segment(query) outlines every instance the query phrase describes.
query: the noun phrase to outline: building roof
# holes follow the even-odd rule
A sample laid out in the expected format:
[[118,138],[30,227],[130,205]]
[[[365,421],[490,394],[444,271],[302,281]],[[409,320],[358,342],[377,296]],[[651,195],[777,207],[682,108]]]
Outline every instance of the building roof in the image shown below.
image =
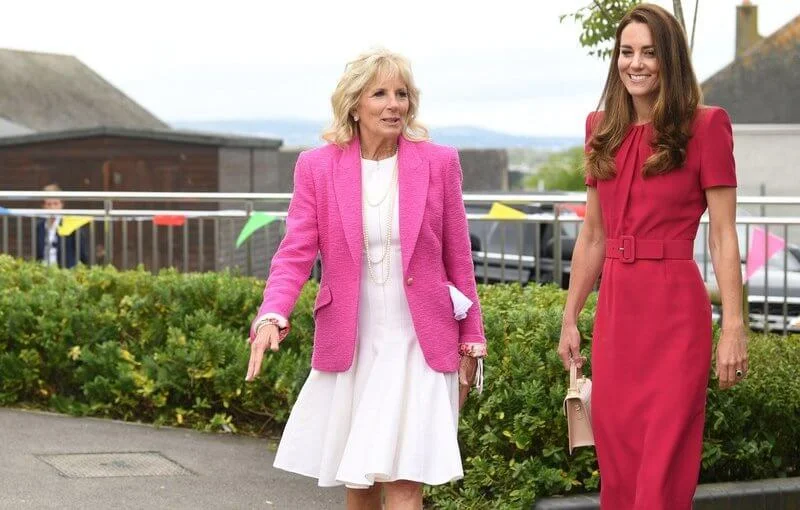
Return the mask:
[[4,49],[0,49],[0,116],[13,123],[35,131],[63,130],[101,126],[115,126],[144,129],[167,128],[166,124],[147,111],[79,60],[73,56]]
[[702,85],[706,104],[720,106],[726,109],[734,123],[743,124],[772,124],[779,123],[800,124],[800,15],[768,37],[755,44],[727,66],[705,81]]
[[33,133],[34,131],[26,127],[12,122],[0,117],[0,137],[26,134]]
[[136,129],[120,127],[102,127],[32,133],[13,136],[0,137],[0,147],[8,147],[58,141],[103,137],[127,138],[222,147],[246,148],[279,149],[283,142],[279,139],[241,136],[193,131],[165,129]]

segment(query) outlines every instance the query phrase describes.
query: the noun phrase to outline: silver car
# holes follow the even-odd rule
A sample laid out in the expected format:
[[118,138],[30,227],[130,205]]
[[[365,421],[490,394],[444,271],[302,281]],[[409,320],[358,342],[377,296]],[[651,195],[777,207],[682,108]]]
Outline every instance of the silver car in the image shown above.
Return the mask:
[[[749,321],[751,329],[763,331],[800,333],[800,247],[788,243],[785,249],[778,252],[770,258],[765,266],[754,273],[746,283],[747,298],[749,309]],[[695,259],[712,298],[712,313],[716,321],[721,319],[721,308],[719,304],[719,290],[707,244],[706,228],[702,224],[695,242]],[[748,230],[745,225],[737,225],[741,257],[741,274],[745,277],[747,254]]]

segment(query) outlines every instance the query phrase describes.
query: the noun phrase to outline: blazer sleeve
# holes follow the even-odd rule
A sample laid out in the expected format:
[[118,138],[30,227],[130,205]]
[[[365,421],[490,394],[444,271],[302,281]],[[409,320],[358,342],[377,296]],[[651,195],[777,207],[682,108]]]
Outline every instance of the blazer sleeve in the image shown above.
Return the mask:
[[89,265],[90,258],[89,254],[89,250],[90,226],[84,226],[79,229],[80,234],[79,243],[80,241],[79,250],[79,261],[85,265]]
[[[312,266],[318,252],[319,245],[314,181],[306,154],[301,154],[296,164],[294,175],[294,187],[286,221],[286,233],[272,261],[263,296],[263,300],[256,318],[261,317],[266,314],[277,314],[283,317],[290,316],[302,288],[309,278]],[[254,335],[255,319],[250,328],[251,340]]]
[[443,260],[448,279],[467,297],[474,303],[463,320],[459,321],[459,343],[485,343],[482,315],[477,292],[468,225],[462,192],[462,171],[457,150],[453,149],[446,170],[444,191],[443,252]]
[[45,231],[44,220],[37,220],[36,229],[36,252],[35,256],[36,260],[44,260],[44,255],[46,239],[46,233]]

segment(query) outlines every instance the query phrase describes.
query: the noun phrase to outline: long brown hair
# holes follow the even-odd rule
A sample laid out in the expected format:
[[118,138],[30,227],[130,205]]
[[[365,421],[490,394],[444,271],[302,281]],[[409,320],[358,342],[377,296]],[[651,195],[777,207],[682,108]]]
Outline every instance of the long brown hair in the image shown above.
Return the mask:
[[600,103],[604,105],[604,114],[593,128],[593,134],[589,144],[591,149],[586,158],[586,172],[596,179],[608,179],[615,175],[614,155],[624,139],[630,127],[636,120],[632,97],[627,91],[621,79],[617,64],[620,54],[621,33],[631,23],[642,23],[647,25],[653,38],[655,54],[659,65],[659,90],[653,109],[652,125],[653,129],[653,153],[644,164],[642,172],[645,177],[660,174],[683,166],[686,158],[686,147],[692,135],[691,128],[696,110],[702,99],[702,94],[694,72],[684,31],[674,16],[661,7],[651,4],[640,4],[627,13],[620,22],[616,32],[614,48],[607,78]]

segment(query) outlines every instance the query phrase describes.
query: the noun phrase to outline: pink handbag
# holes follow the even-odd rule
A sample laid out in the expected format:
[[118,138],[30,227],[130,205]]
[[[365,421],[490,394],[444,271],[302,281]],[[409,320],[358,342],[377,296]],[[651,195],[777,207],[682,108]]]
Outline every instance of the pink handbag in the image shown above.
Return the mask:
[[595,442],[592,429],[591,418],[591,380],[583,376],[582,370],[571,362],[570,367],[569,389],[564,400],[564,411],[567,419],[569,447],[570,455],[574,448],[585,446],[594,446]]

